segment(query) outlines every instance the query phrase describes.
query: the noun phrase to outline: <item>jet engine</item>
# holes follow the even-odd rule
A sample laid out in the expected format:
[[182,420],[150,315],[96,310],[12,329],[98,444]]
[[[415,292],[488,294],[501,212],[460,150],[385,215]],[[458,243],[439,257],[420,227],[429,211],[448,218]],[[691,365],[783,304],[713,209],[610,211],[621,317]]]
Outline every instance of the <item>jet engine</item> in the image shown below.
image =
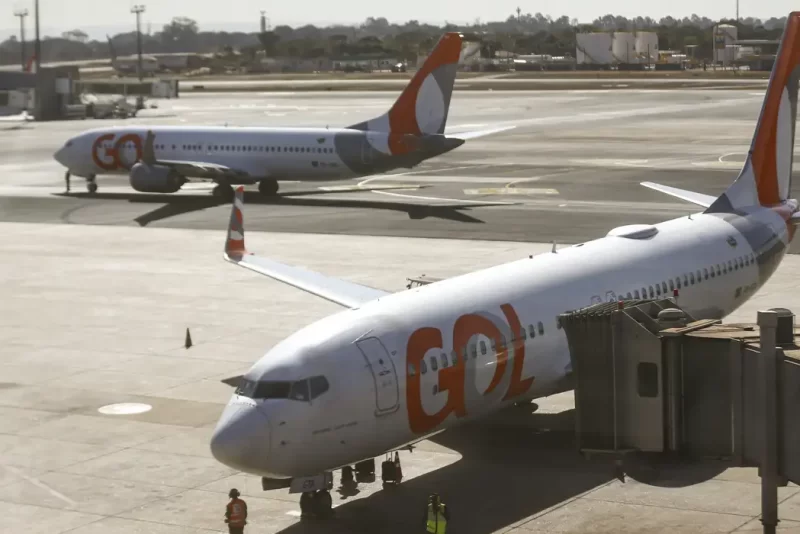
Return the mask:
[[137,162],[130,170],[129,179],[131,187],[136,191],[150,193],[173,193],[179,191],[185,180],[179,174],[169,167],[158,165],[147,165],[141,162]]

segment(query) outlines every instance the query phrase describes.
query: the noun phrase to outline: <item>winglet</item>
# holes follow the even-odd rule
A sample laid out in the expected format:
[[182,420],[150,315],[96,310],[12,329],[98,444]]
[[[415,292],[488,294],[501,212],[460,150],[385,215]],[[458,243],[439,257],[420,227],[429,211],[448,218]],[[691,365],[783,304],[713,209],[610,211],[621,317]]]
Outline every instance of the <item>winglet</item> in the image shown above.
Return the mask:
[[225,257],[230,260],[239,261],[242,257],[248,253],[245,247],[243,220],[243,207],[244,187],[240,185],[236,187],[232,207],[225,247]]

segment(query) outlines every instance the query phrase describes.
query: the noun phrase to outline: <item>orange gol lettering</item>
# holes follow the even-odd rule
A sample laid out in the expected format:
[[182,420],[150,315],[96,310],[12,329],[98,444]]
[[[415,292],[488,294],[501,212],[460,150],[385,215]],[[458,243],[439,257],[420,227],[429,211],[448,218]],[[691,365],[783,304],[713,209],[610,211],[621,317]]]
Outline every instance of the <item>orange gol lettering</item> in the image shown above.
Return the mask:
[[[514,338],[506,344],[498,327],[487,318],[476,314],[466,314],[457,319],[453,328],[453,346],[458,358],[458,364],[442,368],[438,372],[438,391],[447,393],[446,405],[434,415],[425,412],[422,402],[421,379],[421,364],[428,352],[433,349],[443,350],[443,335],[439,329],[431,327],[419,328],[410,335],[407,349],[406,390],[407,407],[410,429],[416,434],[425,434],[435,429],[453,412],[458,418],[467,416],[465,397],[466,358],[469,341],[478,334],[494,340],[497,344],[495,372],[489,385],[482,395],[488,395],[499,386],[508,367],[509,350],[513,350],[513,362],[509,386],[502,400],[506,401],[527,393],[534,381],[533,377],[522,379],[522,373],[524,368],[525,350],[520,321],[513,307],[505,303],[501,308]],[[412,373],[411,369],[420,370]]]

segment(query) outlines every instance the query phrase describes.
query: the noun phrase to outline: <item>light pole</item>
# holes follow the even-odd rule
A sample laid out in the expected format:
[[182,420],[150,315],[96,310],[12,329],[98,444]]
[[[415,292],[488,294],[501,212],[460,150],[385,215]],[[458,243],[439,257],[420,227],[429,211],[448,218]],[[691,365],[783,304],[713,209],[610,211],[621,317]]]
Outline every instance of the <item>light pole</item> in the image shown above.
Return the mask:
[[141,4],[137,4],[131,8],[131,12],[136,15],[137,41],[138,69],[138,74],[140,83],[143,77],[142,56],[141,29],[140,31],[140,16],[145,10],[145,6]]
[[[41,67],[41,48],[40,35],[39,12],[39,0],[35,0],[34,8],[35,26],[34,60],[35,60],[37,78]],[[38,97],[36,97],[36,98],[38,102]],[[38,105],[37,107],[37,113],[38,111]]]
[[20,18],[20,33],[21,55],[21,65],[23,72],[25,69],[26,60],[25,47],[25,26],[24,21],[25,17],[29,14],[27,9],[18,9],[14,11],[14,15]]

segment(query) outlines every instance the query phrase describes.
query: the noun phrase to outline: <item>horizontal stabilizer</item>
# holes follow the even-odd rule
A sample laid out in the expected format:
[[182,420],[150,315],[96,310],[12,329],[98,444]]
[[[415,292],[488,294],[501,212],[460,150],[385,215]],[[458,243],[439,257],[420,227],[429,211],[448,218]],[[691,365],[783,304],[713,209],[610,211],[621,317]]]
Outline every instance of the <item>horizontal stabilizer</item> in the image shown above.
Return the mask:
[[453,133],[447,133],[448,137],[451,137],[466,140],[474,139],[510,130],[517,127],[513,125],[511,126],[505,126],[481,130]]
[[666,194],[707,208],[716,200],[716,197],[704,194],[676,188],[650,182],[642,182],[641,185],[646,187]]
[[249,253],[245,246],[243,216],[243,186],[238,186],[236,190],[229,224],[224,256],[227,261],[302,290],[348,308],[356,308],[365,303],[389,294],[388,292],[285,264]]

